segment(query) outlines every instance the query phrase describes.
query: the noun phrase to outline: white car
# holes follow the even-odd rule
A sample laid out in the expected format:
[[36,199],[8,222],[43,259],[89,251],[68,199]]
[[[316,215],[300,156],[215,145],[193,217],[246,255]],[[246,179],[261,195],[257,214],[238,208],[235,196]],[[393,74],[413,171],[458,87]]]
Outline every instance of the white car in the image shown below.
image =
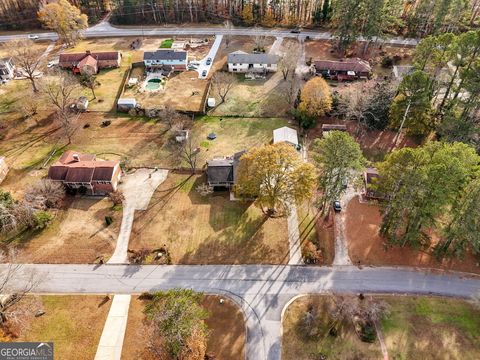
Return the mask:
[[58,64],[58,62],[52,61],[51,61],[47,64],[47,68],[51,68],[56,65]]
[[34,34],[30,34],[26,37],[29,37],[27,38],[31,40],[35,40],[39,39],[39,36]]

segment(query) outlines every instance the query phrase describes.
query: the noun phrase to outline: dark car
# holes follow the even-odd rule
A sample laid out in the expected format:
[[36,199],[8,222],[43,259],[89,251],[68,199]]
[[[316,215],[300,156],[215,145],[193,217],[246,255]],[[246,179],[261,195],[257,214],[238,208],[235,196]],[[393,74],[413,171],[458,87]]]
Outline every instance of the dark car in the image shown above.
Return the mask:
[[293,29],[289,32],[296,34],[297,34],[301,33],[301,29],[300,28],[297,28]]
[[212,63],[212,59],[210,58],[209,57],[206,61],[206,65],[210,65]]
[[207,75],[207,70],[203,70],[203,71],[201,75],[202,77],[206,77]]
[[341,212],[342,209],[340,201],[337,200],[333,202],[333,208],[335,212]]

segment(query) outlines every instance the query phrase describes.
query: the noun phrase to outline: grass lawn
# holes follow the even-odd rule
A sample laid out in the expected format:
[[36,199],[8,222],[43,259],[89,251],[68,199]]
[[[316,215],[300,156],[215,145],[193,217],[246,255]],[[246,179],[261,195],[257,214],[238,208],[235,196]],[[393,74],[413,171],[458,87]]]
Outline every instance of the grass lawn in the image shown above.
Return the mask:
[[[223,304],[219,303],[220,296],[206,295],[202,303],[203,307],[208,311],[210,315],[206,321],[209,332],[209,337],[207,343],[207,354],[217,359],[227,360],[241,360],[245,359],[245,329],[243,313],[236,304],[226,298]],[[148,350],[148,339],[147,335],[150,325],[143,312],[148,301],[133,297],[130,306],[127,326],[122,353],[122,359],[127,360],[133,359],[152,360],[157,358]]]
[[[3,243],[15,246],[18,251],[18,261],[24,263],[93,263],[97,256],[103,255],[106,259],[113,253],[121,221],[122,211],[113,211],[111,201],[107,199],[86,198],[69,199],[66,208],[57,212],[52,224],[45,230],[39,233],[31,232],[24,233],[8,241],[4,239]],[[105,216],[111,216],[115,221],[107,228],[105,224]]]
[[165,41],[164,39],[160,45],[160,48],[171,48],[173,44],[174,39],[166,39]]
[[[378,296],[389,304],[391,314],[381,322],[381,326],[390,359],[424,360],[449,359],[480,359],[480,310],[475,308],[468,302],[452,299],[425,297]],[[283,341],[282,345],[283,359],[288,360],[317,359],[321,353],[328,359],[382,359],[379,341],[371,344],[360,342],[351,324],[343,324],[337,337],[327,335],[329,320],[326,309],[330,306],[330,298],[320,295],[311,295],[297,299],[291,304],[286,311],[283,323]],[[319,328],[317,335],[307,337],[302,327],[302,321],[308,309],[316,310]]]
[[172,264],[211,264],[286,263],[288,259],[287,223],[285,218],[270,219],[265,217],[259,209],[249,202],[230,201],[228,192],[216,192],[202,198],[195,189],[198,185],[205,182],[204,176],[194,176],[175,174],[169,174],[168,178],[156,191],[147,210],[136,215],[129,247],[137,250],[142,248],[155,249],[165,244],[171,253]]
[[54,342],[54,360],[61,360],[65,359],[74,360],[81,360],[94,358],[110,305],[109,301],[101,306],[102,296],[60,296],[39,296],[35,301],[36,305],[33,309],[43,309],[46,314],[37,318],[30,313],[24,325],[17,333],[19,337],[10,341],[31,341]]

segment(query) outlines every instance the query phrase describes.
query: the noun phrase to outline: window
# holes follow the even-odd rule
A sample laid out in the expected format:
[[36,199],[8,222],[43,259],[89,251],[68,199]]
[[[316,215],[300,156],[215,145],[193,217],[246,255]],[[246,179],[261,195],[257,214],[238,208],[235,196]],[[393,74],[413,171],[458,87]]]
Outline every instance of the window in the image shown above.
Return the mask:
[[237,66],[237,63],[234,63],[231,65],[236,66]]

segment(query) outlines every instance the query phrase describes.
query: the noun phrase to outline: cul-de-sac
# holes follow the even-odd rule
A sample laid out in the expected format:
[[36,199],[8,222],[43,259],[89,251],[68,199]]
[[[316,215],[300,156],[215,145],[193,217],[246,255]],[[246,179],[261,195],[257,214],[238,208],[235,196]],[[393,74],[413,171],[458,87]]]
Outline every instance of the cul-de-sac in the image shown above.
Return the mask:
[[480,0],[0,0],[0,360],[480,360]]

